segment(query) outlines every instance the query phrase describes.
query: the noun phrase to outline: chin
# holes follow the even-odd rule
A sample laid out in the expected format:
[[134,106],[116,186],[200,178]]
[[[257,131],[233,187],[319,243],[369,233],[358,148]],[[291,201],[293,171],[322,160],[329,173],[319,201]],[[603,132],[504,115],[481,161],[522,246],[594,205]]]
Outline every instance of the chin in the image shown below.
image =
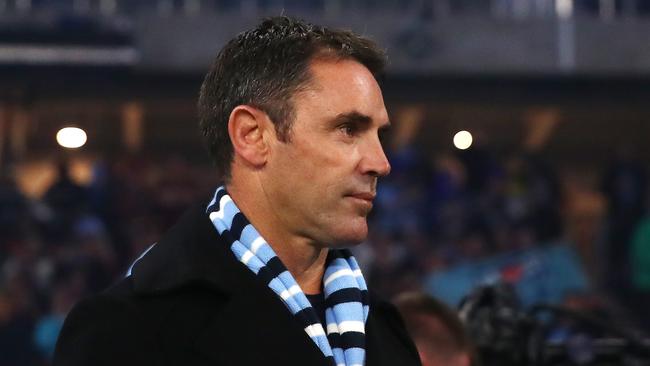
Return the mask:
[[367,224],[364,219],[362,224],[346,223],[345,228],[337,233],[331,242],[331,247],[335,248],[338,247],[345,247],[354,246],[359,244],[365,241],[368,235],[368,228]]

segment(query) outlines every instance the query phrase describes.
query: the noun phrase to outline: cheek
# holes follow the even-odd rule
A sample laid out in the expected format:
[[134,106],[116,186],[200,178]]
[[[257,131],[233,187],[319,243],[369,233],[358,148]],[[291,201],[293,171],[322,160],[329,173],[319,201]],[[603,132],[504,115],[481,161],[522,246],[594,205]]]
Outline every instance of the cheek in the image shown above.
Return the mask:
[[299,149],[296,149],[288,161],[289,167],[299,167],[302,172],[308,179],[316,181],[321,180],[328,176],[334,175],[343,170],[349,163],[354,154],[350,149],[345,149],[333,143],[322,142],[318,144],[308,144]]
[[278,152],[276,163],[281,166],[282,174],[280,178],[280,184],[284,181],[285,185],[279,188],[286,191],[287,199],[295,199],[299,197],[312,206],[323,209],[335,203],[331,200],[338,198],[345,190],[351,188],[349,183],[355,172],[355,162],[359,155],[356,145],[339,141],[333,138],[326,138],[309,136],[308,138],[296,139],[283,147]]

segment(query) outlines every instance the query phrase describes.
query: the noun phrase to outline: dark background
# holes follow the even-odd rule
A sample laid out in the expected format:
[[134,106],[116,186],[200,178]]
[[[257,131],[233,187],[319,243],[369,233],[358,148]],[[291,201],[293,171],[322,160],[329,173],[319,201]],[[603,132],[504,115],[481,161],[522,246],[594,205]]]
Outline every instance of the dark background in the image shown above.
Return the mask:
[[[79,298],[100,291],[121,276],[142,251],[157,240],[190,203],[206,199],[219,182],[199,138],[195,108],[199,85],[212,57],[224,42],[265,15],[288,14],[319,23],[352,29],[377,40],[387,50],[391,63],[381,84],[394,127],[385,145],[394,170],[381,183],[368,241],[355,249],[370,285],[388,297],[409,289],[422,289],[456,306],[457,299],[481,283],[513,283],[526,306],[539,302],[551,302],[598,314],[613,322],[647,331],[650,284],[650,223],[646,216],[648,205],[650,58],[650,5],[644,0],[462,0],[409,1],[151,0],[0,0],[0,352],[2,365],[47,365],[64,316]],[[55,133],[67,125],[85,129],[89,142],[79,149],[65,149],[56,144]],[[451,139],[459,130],[471,131],[475,143],[467,150],[456,150]],[[562,340],[564,328],[550,335]]]

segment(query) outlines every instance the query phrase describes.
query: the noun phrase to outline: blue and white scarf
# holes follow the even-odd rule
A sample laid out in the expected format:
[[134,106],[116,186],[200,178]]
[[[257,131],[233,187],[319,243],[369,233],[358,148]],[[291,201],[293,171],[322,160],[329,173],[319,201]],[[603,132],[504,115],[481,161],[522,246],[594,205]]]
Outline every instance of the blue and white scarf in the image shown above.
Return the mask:
[[334,366],[364,366],[365,356],[365,325],[369,310],[366,282],[355,259],[348,250],[330,250],[326,262],[326,268],[323,279],[325,301],[326,333],[311,304],[296,281],[270,246],[240,211],[222,186],[217,189],[214,196],[207,209],[210,219],[221,236],[228,242],[237,259],[245,265],[276,293],[299,322],[304,326],[304,330]]

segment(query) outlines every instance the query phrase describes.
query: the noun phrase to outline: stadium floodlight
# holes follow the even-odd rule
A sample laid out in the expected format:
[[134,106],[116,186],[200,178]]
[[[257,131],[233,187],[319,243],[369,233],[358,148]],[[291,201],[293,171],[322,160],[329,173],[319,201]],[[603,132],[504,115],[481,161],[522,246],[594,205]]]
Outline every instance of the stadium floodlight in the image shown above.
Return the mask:
[[473,141],[473,137],[471,133],[465,130],[457,132],[454,136],[453,139],[454,146],[458,149],[463,150],[467,149],[472,145]]
[[66,127],[59,130],[56,135],[56,139],[59,145],[63,147],[72,149],[82,147],[87,141],[87,136],[86,132],[82,129],[75,127]]

